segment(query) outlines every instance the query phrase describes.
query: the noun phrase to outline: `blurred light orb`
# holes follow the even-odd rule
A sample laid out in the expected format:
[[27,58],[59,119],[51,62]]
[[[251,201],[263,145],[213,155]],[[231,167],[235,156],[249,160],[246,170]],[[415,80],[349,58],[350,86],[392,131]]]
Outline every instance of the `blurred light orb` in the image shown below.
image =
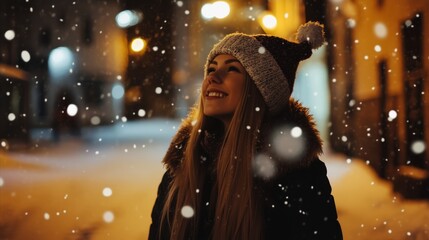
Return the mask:
[[157,94],[161,94],[162,92],[162,88],[160,87],[156,87],[155,92]]
[[21,59],[25,62],[29,62],[31,58],[31,57],[30,53],[26,50],[23,50],[21,53]]
[[276,171],[277,171],[275,162],[268,156],[263,154],[258,154],[252,161],[252,166],[254,174],[264,179],[269,179],[273,177],[276,173]]
[[411,27],[412,25],[412,21],[410,20],[406,20],[405,23],[406,28],[407,27]]
[[16,115],[13,113],[9,113],[8,116],[8,120],[10,121],[14,121],[16,119]]
[[92,125],[98,125],[102,122],[101,121],[100,117],[96,116],[92,116],[94,117],[91,117],[90,121]]
[[212,5],[211,3],[207,3],[203,5],[201,9],[201,13],[202,17],[206,19],[210,19],[214,18],[214,14],[212,10]]
[[424,152],[426,147],[426,146],[425,142],[421,140],[416,140],[418,141],[413,142],[411,146],[411,148],[412,152],[416,154],[420,154]]
[[356,20],[352,18],[348,18],[350,19],[347,19],[347,26],[350,28],[355,28],[356,26]]
[[302,133],[302,129],[299,127],[293,127],[291,131],[291,136],[295,138],[301,137]]
[[267,14],[262,17],[262,23],[265,28],[270,29],[274,29],[277,25],[277,20],[275,16],[271,14]]
[[137,25],[142,19],[142,13],[138,11],[130,10],[123,10],[116,15],[115,20],[117,25],[122,28],[125,28]]
[[0,178],[0,187],[3,187],[4,185],[4,180],[1,176]]
[[228,3],[224,1],[217,1],[213,3],[213,9],[215,13],[215,17],[219,19],[222,19],[228,16],[230,12],[230,7]]
[[112,89],[112,97],[115,99],[119,99],[123,98],[123,97],[125,93],[124,87],[120,84],[115,84]]
[[76,115],[78,111],[78,107],[74,104],[69,104],[66,111],[67,111],[67,114],[72,117],[76,116]]
[[112,189],[108,187],[105,187],[102,192],[102,193],[104,197],[108,197],[112,196]]
[[186,218],[190,218],[194,216],[194,209],[190,206],[186,205],[182,207],[181,211],[181,215]]
[[388,113],[388,121],[392,121],[397,118],[398,115],[396,111],[394,110],[390,110]]
[[143,109],[139,109],[138,114],[139,117],[144,117],[146,115],[146,111]]
[[132,51],[137,53],[142,51],[146,47],[146,43],[144,39],[140,38],[136,38],[132,40],[131,45],[131,49]]
[[373,30],[375,35],[379,38],[385,38],[387,36],[388,32],[388,30],[385,24],[381,22],[378,22],[374,25]]
[[60,79],[68,74],[73,67],[74,63],[74,55],[72,51],[68,48],[66,47],[60,47],[53,49],[50,53],[48,59],[48,65],[49,71],[52,77],[58,79]]
[[377,52],[381,52],[382,49],[380,45],[375,45],[374,47],[374,51]]
[[[288,126],[284,126],[277,129],[273,132],[272,139],[272,145],[275,152],[278,155],[283,159],[289,161],[297,160],[304,152],[306,148],[305,138],[302,135],[302,130]],[[296,136],[301,135],[298,137]]]
[[201,14],[203,18],[208,19],[216,18],[221,19],[226,18],[230,13],[230,7],[228,3],[224,1],[217,1],[213,3],[207,3],[202,6],[201,10]]
[[9,145],[7,141],[3,139],[2,140],[0,143],[0,147],[5,149],[8,150],[9,149]]
[[7,30],[4,35],[5,39],[10,41],[14,39],[15,37],[15,32],[12,30]]
[[107,211],[103,213],[103,218],[104,222],[109,223],[113,222],[114,220],[114,213],[111,211]]

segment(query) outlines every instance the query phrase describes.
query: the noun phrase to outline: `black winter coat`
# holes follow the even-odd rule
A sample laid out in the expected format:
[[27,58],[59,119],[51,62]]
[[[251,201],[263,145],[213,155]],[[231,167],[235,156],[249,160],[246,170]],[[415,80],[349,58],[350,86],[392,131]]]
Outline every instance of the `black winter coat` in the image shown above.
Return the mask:
[[[280,126],[299,126],[306,141],[305,154],[295,161],[293,165],[284,166],[279,170],[280,175],[268,181],[261,181],[260,191],[265,219],[263,229],[267,240],[276,239],[307,240],[332,240],[343,239],[340,225],[337,219],[337,214],[334,200],[331,194],[331,187],[327,175],[326,165],[317,158],[321,151],[321,141],[308,110],[292,99],[288,108],[280,115],[266,122],[264,132],[269,134]],[[158,188],[158,195],[152,213],[152,223],[150,227],[149,240],[162,239],[169,239],[169,227],[164,224],[160,239],[159,233],[161,213],[175,169],[180,165],[183,154],[183,148],[177,147],[186,145],[192,125],[185,122],[176,134],[164,159],[167,169]],[[198,239],[207,239],[211,231],[212,221],[203,213],[207,218],[202,220]],[[265,152],[271,156],[274,154]]]

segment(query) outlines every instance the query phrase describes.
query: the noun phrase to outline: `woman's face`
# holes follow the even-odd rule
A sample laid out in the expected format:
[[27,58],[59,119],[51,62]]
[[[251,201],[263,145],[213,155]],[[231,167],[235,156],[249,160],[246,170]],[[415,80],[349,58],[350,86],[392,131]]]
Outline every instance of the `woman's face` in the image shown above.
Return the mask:
[[215,57],[208,65],[206,77],[203,82],[202,89],[204,114],[208,116],[214,117],[222,121],[226,124],[229,124],[234,112],[237,107],[244,92],[245,81],[247,73],[239,61],[231,55],[222,54]]

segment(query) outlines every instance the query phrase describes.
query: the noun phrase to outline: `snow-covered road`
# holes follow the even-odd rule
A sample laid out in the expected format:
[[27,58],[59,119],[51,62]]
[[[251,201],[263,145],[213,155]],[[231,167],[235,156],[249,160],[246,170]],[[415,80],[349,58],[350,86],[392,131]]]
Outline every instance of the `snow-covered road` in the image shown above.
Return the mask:
[[[156,194],[156,189],[164,171],[161,161],[171,137],[177,129],[179,121],[163,119],[124,123],[83,132],[81,140],[68,139],[57,143],[41,142],[32,150],[0,151],[0,239],[146,239],[150,222],[150,213]],[[349,240],[368,239],[374,240],[429,239],[429,202],[404,200],[392,193],[390,183],[382,180],[362,161],[355,159],[346,160],[345,156],[327,151],[323,158],[327,166],[345,239]]]

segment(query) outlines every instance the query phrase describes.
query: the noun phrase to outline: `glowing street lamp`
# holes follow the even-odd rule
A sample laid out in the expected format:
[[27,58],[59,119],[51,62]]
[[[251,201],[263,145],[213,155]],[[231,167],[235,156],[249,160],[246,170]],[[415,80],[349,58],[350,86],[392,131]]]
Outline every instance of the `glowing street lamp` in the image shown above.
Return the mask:
[[203,18],[207,19],[218,18],[216,19],[221,19],[225,18],[229,15],[230,11],[230,6],[227,2],[223,1],[215,1],[217,2],[204,4],[201,9],[201,13],[203,17]]

